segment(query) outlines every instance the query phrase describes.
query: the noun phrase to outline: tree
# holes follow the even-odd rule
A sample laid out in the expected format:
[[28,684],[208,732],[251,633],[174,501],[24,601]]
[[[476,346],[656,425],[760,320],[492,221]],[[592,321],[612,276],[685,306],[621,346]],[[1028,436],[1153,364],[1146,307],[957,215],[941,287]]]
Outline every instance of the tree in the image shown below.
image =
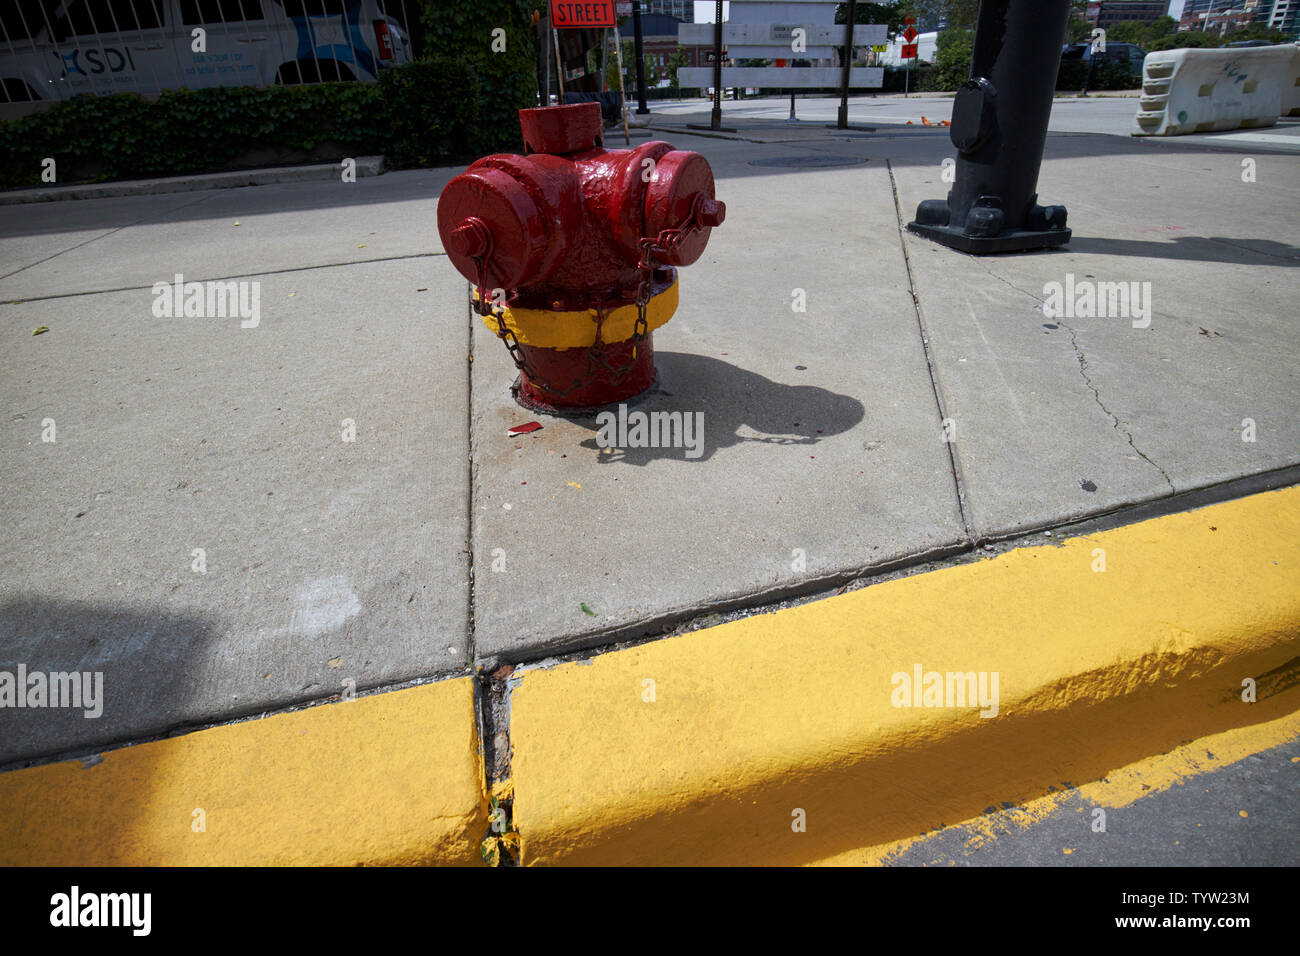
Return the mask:
[[970,29],[945,29],[937,36],[935,64],[937,75],[938,88],[942,90],[957,90],[969,76],[973,49],[974,31]]
[[1088,41],[1091,37],[1092,25],[1086,18],[1087,0],[1071,0],[1070,10],[1067,22],[1064,43],[1076,43]]
[[[630,92],[635,88],[635,65],[634,42],[630,40],[623,40],[621,44],[624,79],[624,88]],[[615,55],[611,45],[606,57],[606,89],[619,90],[618,69],[618,59]],[[651,72],[647,67],[647,84],[651,84],[650,76]]]
[[680,88],[677,72],[680,68],[686,67],[689,63],[689,57],[683,46],[678,45],[670,56],[665,67],[669,78],[671,88],[675,90]]
[[1123,42],[1141,45],[1147,25],[1139,21],[1119,21],[1106,28],[1106,42]]
[[1178,21],[1169,15],[1165,15],[1158,18],[1148,26],[1146,33],[1143,39],[1147,42],[1153,42],[1156,38],[1167,35],[1171,35],[1177,31]]
[[1283,31],[1269,27],[1262,23],[1252,23],[1244,28],[1233,30],[1226,34],[1224,38],[1226,42],[1237,42],[1251,40],[1263,40],[1275,44],[1287,42],[1287,36]]
[[[885,25],[889,34],[901,32],[904,26],[901,2],[896,1],[889,3],[858,3],[855,8],[855,24],[877,25],[881,24]],[[848,7],[847,3],[841,3],[837,8],[835,16],[835,24],[843,24],[847,23]]]
[[1106,30],[1106,41],[1133,43],[1145,49],[1152,49],[1151,44],[1161,37],[1172,35],[1175,31],[1177,23],[1172,17],[1163,16],[1151,23],[1145,23],[1138,21],[1122,21],[1114,24]]
[[1211,34],[1201,31],[1183,31],[1177,33],[1157,38],[1147,49],[1153,51],[1188,48],[1219,48],[1223,42],[1223,38],[1216,34]]

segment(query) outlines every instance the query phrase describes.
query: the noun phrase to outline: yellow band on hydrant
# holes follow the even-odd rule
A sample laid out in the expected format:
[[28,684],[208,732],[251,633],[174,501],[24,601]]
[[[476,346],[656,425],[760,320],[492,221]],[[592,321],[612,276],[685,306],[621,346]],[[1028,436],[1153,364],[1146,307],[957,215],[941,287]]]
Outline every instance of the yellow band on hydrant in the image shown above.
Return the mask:
[[[597,319],[596,310],[562,311],[516,307],[503,309],[505,323],[521,344],[535,347],[557,349],[592,346],[595,342]],[[601,335],[602,341],[609,344],[625,341],[633,337],[638,311],[634,303],[615,308],[605,315]],[[665,324],[674,314],[678,304],[678,280],[675,276],[670,286],[662,292],[652,296],[646,306],[647,333]],[[483,316],[484,324],[495,334],[499,333],[496,315]]]

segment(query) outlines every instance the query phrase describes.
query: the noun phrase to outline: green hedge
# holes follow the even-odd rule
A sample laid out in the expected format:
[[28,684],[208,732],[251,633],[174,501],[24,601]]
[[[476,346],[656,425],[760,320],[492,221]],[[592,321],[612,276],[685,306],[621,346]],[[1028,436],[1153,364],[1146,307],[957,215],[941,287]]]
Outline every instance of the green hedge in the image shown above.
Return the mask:
[[54,157],[61,182],[173,175],[228,168],[247,153],[269,149],[310,153],[324,143],[334,143],[346,155],[385,154],[390,165],[397,168],[457,161],[514,145],[519,138],[517,118],[508,129],[501,117],[535,101],[520,88],[506,98],[486,91],[473,65],[465,58],[436,57],[384,71],[378,83],[333,83],[265,88],[239,87],[167,91],[152,100],[133,94],[81,95],[15,121],[0,122],[0,186],[39,185],[42,159]]
[[469,89],[474,91],[479,104],[476,124],[470,131],[469,144],[475,153],[483,154],[498,151],[523,151],[517,113],[518,109],[537,105],[538,69],[536,42],[531,21],[534,8],[542,5],[534,0],[438,0],[423,11],[421,18],[430,52],[435,56],[459,59],[471,65],[476,77],[476,83],[457,94],[464,97]]

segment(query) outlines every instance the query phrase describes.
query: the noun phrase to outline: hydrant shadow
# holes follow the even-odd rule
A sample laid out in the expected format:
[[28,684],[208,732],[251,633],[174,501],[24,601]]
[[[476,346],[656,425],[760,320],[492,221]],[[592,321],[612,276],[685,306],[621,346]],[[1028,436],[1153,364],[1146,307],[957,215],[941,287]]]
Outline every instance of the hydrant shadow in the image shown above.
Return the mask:
[[712,357],[685,353],[656,352],[655,359],[659,374],[656,386],[641,396],[596,415],[572,419],[573,423],[592,430],[594,434],[579,445],[592,450],[599,464],[643,465],[661,459],[707,461],[717,451],[746,443],[815,445],[819,440],[851,429],[865,417],[865,406],[856,399],[814,385],[786,385]]

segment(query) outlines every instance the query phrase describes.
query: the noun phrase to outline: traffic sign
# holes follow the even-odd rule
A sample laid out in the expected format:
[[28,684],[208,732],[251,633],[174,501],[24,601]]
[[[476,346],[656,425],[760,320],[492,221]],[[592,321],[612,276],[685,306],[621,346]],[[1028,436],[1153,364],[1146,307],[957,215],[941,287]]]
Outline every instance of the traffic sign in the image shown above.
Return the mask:
[[918,58],[918,48],[916,44],[905,44],[902,46],[901,59],[907,59]]
[[550,0],[551,23],[556,29],[569,28],[603,28],[616,26],[615,11],[615,0],[554,0]]
[[903,33],[904,40],[909,44],[914,43],[919,35],[917,30],[913,26],[908,26]]

